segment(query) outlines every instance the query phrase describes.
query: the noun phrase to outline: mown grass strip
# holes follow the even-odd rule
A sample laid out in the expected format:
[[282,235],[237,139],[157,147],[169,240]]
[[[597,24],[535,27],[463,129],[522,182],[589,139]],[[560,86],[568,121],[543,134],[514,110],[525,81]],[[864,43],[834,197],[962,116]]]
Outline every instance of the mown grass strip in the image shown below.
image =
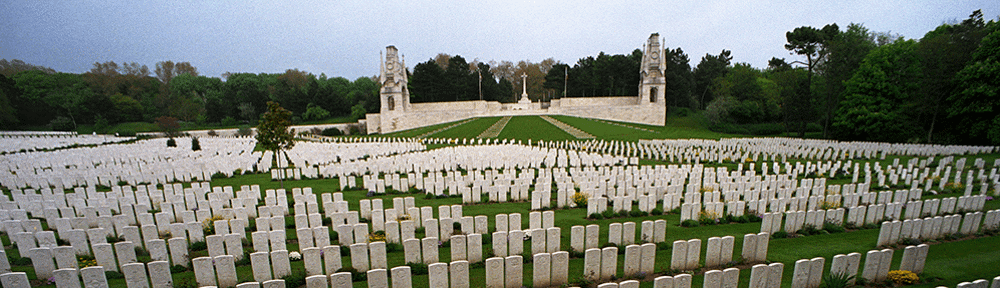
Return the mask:
[[538,116],[519,116],[511,119],[506,128],[500,134],[497,138],[519,140],[526,144],[529,139],[536,142],[539,140],[553,141],[572,140],[577,140],[577,138],[571,135],[549,123],[543,120]]
[[501,132],[511,119],[511,116],[505,116],[493,125],[479,134],[476,138],[496,138]]

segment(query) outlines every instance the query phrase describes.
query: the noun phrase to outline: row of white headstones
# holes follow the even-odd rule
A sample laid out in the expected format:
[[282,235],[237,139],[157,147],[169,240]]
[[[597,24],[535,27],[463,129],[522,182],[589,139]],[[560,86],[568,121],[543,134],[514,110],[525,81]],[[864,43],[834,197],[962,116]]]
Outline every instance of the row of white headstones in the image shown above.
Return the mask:
[[[437,247],[433,245],[437,243],[436,239],[430,238],[430,240],[429,242],[427,238],[425,238],[424,241],[420,241],[424,243],[429,243],[431,244],[430,247],[434,247],[436,248]],[[275,243],[283,243],[283,239],[272,239],[272,245]],[[117,249],[120,251],[132,251],[131,247],[126,247],[124,248]],[[596,237],[597,233],[595,232],[590,232],[592,233],[587,233],[588,235],[592,235],[595,237],[589,237],[591,238],[595,238],[595,241],[592,242],[596,242]],[[493,239],[499,239],[502,237],[499,235],[503,235],[507,233],[496,234],[495,232],[494,236],[495,238]],[[117,246],[127,246],[127,244],[125,244],[129,242],[122,242],[124,243],[119,243],[115,245]],[[595,226],[595,227],[586,227],[591,231],[595,231],[596,225],[592,225]],[[32,251],[33,252],[37,252],[41,255],[41,251],[45,251],[42,249],[38,249],[40,250]],[[429,207],[422,207],[421,211],[422,210],[427,210],[431,208]],[[682,251],[682,249],[676,248],[676,242],[675,244],[675,251]],[[356,246],[356,245],[351,249],[353,250],[360,249],[355,247],[362,247],[360,246]],[[129,257],[125,256],[126,259],[134,259],[134,255],[131,257]],[[710,259],[714,258],[710,253],[708,259]],[[615,226],[613,224],[610,229],[614,230]],[[494,246],[497,246],[497,242],[494,242]],[[221,227],[217,225],[219,224],[217,221],[216,226],[217,227]],[[243,249],[236,249],[236,251],[240,251]],[[378,263],[380,263],[376,260],[372,262]],[[209,236],[210,238],[213,237],[217,237],[219,236]],[[120,253],[119,253],[119,257],[124,257],[120,255],[122,254]],[[226,237],[229,238],[231,239],[236,237]],[[610,237],[614,237],[613,236],[609,236],[609,239],[610,241],[611,239]],[[297,211],[302,211],[302,209],[298,209]],[[210,245],[210,247],[213,247],[216,245]],[[210,248],[210,250],[219,250],[217,249],[212,249]],[[574,230],[578,230],[575,226],[574,229]],[[257,242],[256,238],[254,242],[257,243],[258,241]],[[43,271],[46,269],[38,269]],[[296,221],[297,223],[297,225],[299,225],[298,222],[300,221]],[[368,226],[365,224],[359,224],[362,225]],[[218,242],[216,243],[220,243],[219,245],[221,245],[221,243],[222,242]],[[628,225],[628,223],[626,223],[626,228]],[[429,253],[426,251],[424,251],[424,253]],[[361,258],[354,257],[354,258],[361,259]],[[675,257],[675,259],[681,259],[676,257]],[[108,247],[106,246],[99,246],[102,247]],[[276,250],[279,251],[285,251],[283,250]],[[39,262],[44,263],[43,261],[39,261]],[[517,221],[517,223],[520,223],[520,221]],[[275,235],[273,232],[271,235]],[[610,233],[613,235],[616,233]],[[712,239],[710,239],[710,242],[712,242]],[[749,243],[749,241],[748,241],[744,243]],[[498,252],[501,249],[497,249]],[[617,253],[614,253],[614,255],[617,255]],[[706,263],[710,262],[706,260]],[[313,195],[313,199],[316,199],[315,198]],[[231,235],[234,236],[239,236],[237,235]],[[354,267],[357,268],[362,268],[360,267]],[[885,226],[883,227],[889,227],[887,226],[889,225]],[[365,229],[363,230],[367,231],[367,229]],[[520,237],[518,237],[516,238],[520,239]],[[593,249],[594,248],[588,247],[589,248]],[[237,256],[242,256],[241,254]],[[281,259],[281,257],[280,257],[277,259]],[[634,227],[634,224],[631,225]],[[399,201],[395,201],[393,202],[397,202]],[[296,216],[300,216],[302,215],[298,215]],[[301,217],[297,217],[295,218],[299,218]],[[260,222],[258,223],[262,223],[264,222]],[[255,233],[259,233],[261,232],[257,232]],[[576,238],[578,237],[574,237],[572,238]],[[414,240],[416,239],[412,239],[410,240]],[[586,242],[590,242],[592,241],[588,241]],[[363,245],[365,244],[361,244],[359,245]],[[715,249],[711,249],[709,250],[713,250]],[[112,253],[108,253],[109,255]],[[357,253],[353,253],[351,254],[355,254]],[[367,254],[369,253],[365,253],[363,254]],[[283,234],[283,231],[279,231],[282,232]],[[443,208],[441,207],[440,207],[438,208]],[[455,208],[453,207],[452,207],[450,208]],[[441,210],[439,211],[444,211],[442,210]],[[238,219],[237,219],[235,220],[240,220]],[[427,220],[432,220],[430,219],[429,219]],[[499,232],[498,232],[496,233],[501,233]],[[282,237],[280,238],[285,238],[283,237]],[[424,245],[427,246],[427,244]],[[595,246],[593,245],[592,245],[590,246]],[[99,248],[98,248],[96,249],[101,249]],[[231,250],[229,249],[228,249],[226,250]],[[627,253],[625,254],[630,254],[628,253]],[[229,256],[234,256],[232,255],[231,255]],[[384,259],[384,258],[385,257],[381,258]],[[113,261],[113,260],[114,259],[110,260]],[[41,267],[40,267],[38,268],[43,268]],[[765,238],[766,240],[766,235]],[[273,240],[278,240],[276,241]],[[314,201],[316,200],[312,200]],[[447,207],[446,205],[445,207]],[[558,231],[557,229],[556,231]],[[255,236],[257,236],[256,234]],[[238,239],[237,237],[236,239]],[[212,242],[211,240],[210,242]],[[237,243],[239,242],[235,242]],[[725,243],[724,241],[723,243]],[[238,245],[240,244],[236,244]],[[407,246],[409,246],[408,244]],[[435,250],[437,249],[433,249]],[[103,254],[102,252],[101,254]],[[219,256],[221,256],[220,254]],[[274,258],[273,256],[272,258]],[[376,265],[375,267],[377,267]],[[404,201],[405,203],[405,200]],[[280,209],[279,210],[280,212]],[[259,221],[259,218],[258,219]],[[711,246],[711,243],[710,244]],[[338,250],[339,252],[339,249]],[[746,249],[745,250],[746,252]],[[352,261],[353,263],[353,260]]]
[[[288,201],[284,202],[283,206],[285,207],[284,210],[287,210],[287,202]],[[271,198],[274,199],[274,197]],[[275,201],[270,201],[273,202]],[[279,196],[278,198],[280,198]]]

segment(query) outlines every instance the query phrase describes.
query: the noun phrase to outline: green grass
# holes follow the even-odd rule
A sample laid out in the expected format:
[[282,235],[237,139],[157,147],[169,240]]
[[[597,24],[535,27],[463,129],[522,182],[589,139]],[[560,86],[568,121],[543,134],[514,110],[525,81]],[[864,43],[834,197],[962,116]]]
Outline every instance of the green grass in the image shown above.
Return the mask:
[[500,120],[502,117],[485,117],[483,118],[477,118],[464,124],[427,136],[433,138],[462,138],[473,139]]
[[454,122],[451,122],[422,127],[385,134],[383,136],[392,137],[416,137],[432,131],[452,125],[462,121],[458,121]]
[[[658,138],[660,133],[651,132],[610,124],[592,119],[567,116],[556,115],[551,117],[588,133],[600,139],[611,140],[636,141],[639,139],[651,139]],[[646,125],[628,123],[623,125],[655,130],[663,127],[650,126]]]
[[577,139],[561,129],[542,119],[538,116],[519,116],[512,118],[497,138],[502,139],[510,139],[519,140],[526,144],[530,138],[534,143],[539,140],[554,141],[573,140]]
[[[685,139],[689,138],[708,139],[717,139],[731,137],[741,137],[745,135],[726,134],[709,131],[700,120],[701,114],[694,114],[684,117],[671,117],[665,127],[658,126],[598,120],[568,116],[555,115],[551,117],[605,140],[636,141],[640,139]],[[515,139],[526,143],[528,139],[550,141],[579,140],[537,116],[514,116],[497,138],[502,139]],[[485,117],[427,136],[434,138],[474,138],[498,121],[501,117]],[[386,134],[385,136],[398,137],[413,137],[461,122],[457,121]],[[636,127],[656,131],[652,132],[635,129],[630,127]],[[617,123],[621,125],[610,124],[605,122]]]

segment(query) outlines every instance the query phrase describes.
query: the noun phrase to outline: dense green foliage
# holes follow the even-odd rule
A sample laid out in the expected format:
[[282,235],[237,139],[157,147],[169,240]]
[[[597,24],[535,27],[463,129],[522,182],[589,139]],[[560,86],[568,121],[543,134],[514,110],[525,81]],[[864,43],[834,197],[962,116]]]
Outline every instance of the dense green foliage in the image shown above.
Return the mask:
[[839,138],[853,140],[868,140],[894,142],[904,142],[913,136],[914,129],[907,126],[912,116],[908,107],[919,88],[917,81],[921,72],[916,52],[917,43],[911,40],[894,43],[877,48],[868,54],[853,77],[845,83],[845,97],[833,123],[834,132]]
[[[214,123],[225,126],[234,126],[241,123],[254,124],[265,109],[267,101],[276,101],[287,107],[294,113],[293,122],[304,120],[320,121],[332,117],[339,117],[379,110],[377,81],[364,76],[352,82],[341,77],[329,78],[293,69],[277,74],[226,73],[226,80],[198,75],[196,69],[186,62],[175,63],[168,61],[158,63],[154,74],[145,66],[133,63],[119,65],[114,62],[95,63],[91,71],[81,74],[59,73],[43,67],[32,66],[16,60],[9,62],[0,59],[0,128],[8,129],[20,127],[35,129],[43,125],[58,130],[78,130],[80,125],[99,124],[110,125],[140,121],[151,122],[162,116],[174,117],[183,122],[207,125]],[[103,119],[108,123],[99,123]]]
[[411,102],[433,102],[479,100],[507,102],[512,102],[513,92],[510,82],[499,82],[491,71],[490,64],[478,62],[469,63],[462,57],[457,55],[449,58],[447,64],[444,68],[433,59],[415,65],[413,74],[409,79],[409,87],[411,95]]

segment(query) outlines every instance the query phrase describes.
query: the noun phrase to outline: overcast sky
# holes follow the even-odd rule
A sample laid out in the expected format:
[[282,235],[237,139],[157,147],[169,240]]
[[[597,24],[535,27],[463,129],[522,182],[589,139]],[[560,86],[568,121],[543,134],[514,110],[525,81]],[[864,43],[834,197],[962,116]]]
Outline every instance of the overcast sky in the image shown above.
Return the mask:
[[64,72],[82,73],[89,70],[94,62],[137,62],[153,69],[157,61],[190,62],[202,75],[218,77],[225,72],[279,73],[292,68],[351,79],[379,74],[378,54],[388,45],[395,45],[411,67],[440,53],[463,56],[468,60],[528,60],[535,62],[551,57],[566,64],[597,53],[624,54],[640,47],[652,32],[661,34],[667,47],[682,47],[695,66],[706,53],[717,54],[723,49],[731,50],[734,62],[746,62],[764,68],[771,57],[801,60],[784,49],[785,33],[799,26],[821,27],[835,22],[843,29],[850,23],[861,23],[871,31],[890,31],[915,40],[937,26],[966,19],[971,12],[981,8],[987,20],[998,18],[1000,0],[892,1],[842,1],[820,0],[779,1],[715,1],[693,0],[648,1],[498,1],[490,0],[424,1],[119,1],[115,0],[75,1],[1,0],[0,4],[0,58],[20,60]]

